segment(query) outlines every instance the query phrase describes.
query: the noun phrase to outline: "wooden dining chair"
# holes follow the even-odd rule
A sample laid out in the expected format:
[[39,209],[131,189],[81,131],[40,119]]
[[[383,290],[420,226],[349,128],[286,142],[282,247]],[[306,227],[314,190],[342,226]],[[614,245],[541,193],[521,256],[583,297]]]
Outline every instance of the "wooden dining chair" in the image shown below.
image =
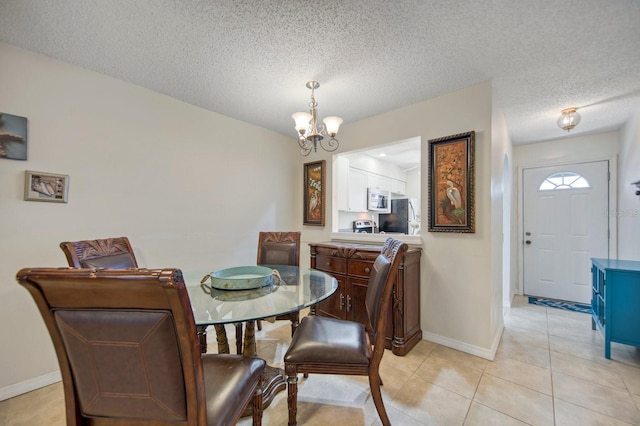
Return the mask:
[[267,264],[276,265],[300,266],[300,246],[301,232],[260,232],[258,237],[257,258],[257,265],[263,265]]
[[[257,255],[257,265],[278,265],[299,266],[300,262],[300,246],[301,232],[298,231],[294,232],[259,232]],[[275,320],[287,320],[291,321],[291,335],[293,336],[299,322],[299,310],[292,313],[276,316]],[[261,330],[261,321],[258,319],[258,329]]]
[[[257,251],[257,265],[278,265],[299,266],[300,260],[300,244],[301,232],[297,231],[292,231],[288,232],[259,232]],[[235,323],[236,344],[238,353],[255,354],[255,347],[249,348],[247,344],[255,341],[253,338],[255,332],[254,329],[257,325],[258,330],[262,330],[262,318],[255,321],[247,321],[245,324],[245,330],[243,334],[242,323]],[[291,323],[291,336],[294,334],[299,322],[299,311],[276,316],[267,320],[289,320]]]
[[[66,257],[69,266],[76,268],[121,269],[134,268],[138,268],[138,264],[133,250],[128,237],[116,237],[114,238],[87,240],[82,240],[70,242],[61,242],[59,245]],[[219,324],[215,326],[219,352],[225,352],[228,347],[228,341],[224,325]],[[203,353],[207,352],[207,326],[198,326],[197,331],[200,338],[201,348]],[[242,339],[238,347],[238,354],[242,353]]]
[[297,425],[297,386],[299,373],[307,374],[312,373],[368,376],[372,397],[382,424],[388,426],[390,422],[385,409],[380,388],[381,384],[379,369],[385,346],[385,338],[389,317],[388,313],[391,307],[393,288],[403,254],[408,249],[407,244],[389,237],[376,259],[370,274],[366,293],[365,306],[368,321],[366,325],[357,322],[318,316],[308,316],[303,318],[284,357],[288,388],[289,425]]
[[30,292],[39,309],[53,342],[62,376],[68,425],[101,425],[105,426],[128,425],[227,425],[236,423],[248,404],[252,403],[253,425],[260,425],[262,418],[262,401],[261,378],[266,365],[263,359],[235,355],[201,354],[189,298],[180,269],[102,269],[26,268],[18,272],[16,280]]
[[72,242],[61,242],[60,246],[66,257],[70,267],[79,268],[101,268],[114,269],[137,268],[138,266],[132,247],[127,237],[118,237],[114,238],[74,241]]

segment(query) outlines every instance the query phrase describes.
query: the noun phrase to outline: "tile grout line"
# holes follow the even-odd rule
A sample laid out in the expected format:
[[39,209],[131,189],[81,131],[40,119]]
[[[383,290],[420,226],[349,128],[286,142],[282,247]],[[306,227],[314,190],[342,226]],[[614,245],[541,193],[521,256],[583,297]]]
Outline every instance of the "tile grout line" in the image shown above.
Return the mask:
[[549,328],[549,309],[552,309],[548,307],[545,310],[546,321],[547,327],[547,336],[548,352],[549,362],[551,393],[551,398],[552,416],[554,424],[556,424],[555,397],[554,376],[554,372],[553,365],[551,357],[551,341],[550,336],[551,334]]

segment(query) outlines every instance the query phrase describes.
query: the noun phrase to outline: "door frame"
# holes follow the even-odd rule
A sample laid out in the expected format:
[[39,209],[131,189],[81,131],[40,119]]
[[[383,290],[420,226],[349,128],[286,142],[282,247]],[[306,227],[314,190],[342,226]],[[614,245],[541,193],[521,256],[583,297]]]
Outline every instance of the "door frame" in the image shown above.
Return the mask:
[[518,165],[517,181],[518,224],[518,234],[514,237],[517,241],[518,253],[518,295],[524,295],[524,240],[523,236],[524,232],[524,181],[523,177],[524,169],[548,167],[561,166],[569,166],[575,164],[579,164],[605,161],[609,161],[609,185],[608,204],[607,208],[609,223],[609,246],[608,248],[611,258],[617,258],[617,219],[616,215],[617,197],[617,155],[610,157],[597,157],[579,160],[570,162],[566,161],[560,162],[537,162]]

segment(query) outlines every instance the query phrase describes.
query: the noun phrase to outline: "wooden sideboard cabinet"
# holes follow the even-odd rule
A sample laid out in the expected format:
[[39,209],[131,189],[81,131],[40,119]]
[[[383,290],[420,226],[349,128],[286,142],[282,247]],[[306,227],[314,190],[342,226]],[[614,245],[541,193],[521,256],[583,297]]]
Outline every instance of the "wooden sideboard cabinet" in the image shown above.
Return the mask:
[[598,328],[603,332],[605,341],[605,357],[609,360],[611,342],[615,342],[640,347],[640,292],[640,261],[605,259],[592,258],[592,330]]
[[[317,315],[356,321],[364,324],[366,320],[365,299],[369,276],[374,262],[380,251],[382,246],[332,242],[310,244],[310,267],[331,273],[338,282],[338,289],[334,295],[314,307],[311,312]],[[409,248],[402,259],[394,287],[392,307],[388,313],[390,319],[386,337],[386,347],[396,355],[403,356],[422,339],[422,331],[420,327],[420,266],[421,248]]]

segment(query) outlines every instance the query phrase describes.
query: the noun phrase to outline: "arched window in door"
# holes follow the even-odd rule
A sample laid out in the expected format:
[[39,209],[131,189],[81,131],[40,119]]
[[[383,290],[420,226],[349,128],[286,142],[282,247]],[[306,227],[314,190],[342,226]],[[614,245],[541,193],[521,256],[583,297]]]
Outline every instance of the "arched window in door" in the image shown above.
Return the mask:
[[591,186],[583,176],[572,172],[560,172],[551,175],[546,178],[539,187],[539,191],[559,190],[566,189],[580,189],[591,188]]

